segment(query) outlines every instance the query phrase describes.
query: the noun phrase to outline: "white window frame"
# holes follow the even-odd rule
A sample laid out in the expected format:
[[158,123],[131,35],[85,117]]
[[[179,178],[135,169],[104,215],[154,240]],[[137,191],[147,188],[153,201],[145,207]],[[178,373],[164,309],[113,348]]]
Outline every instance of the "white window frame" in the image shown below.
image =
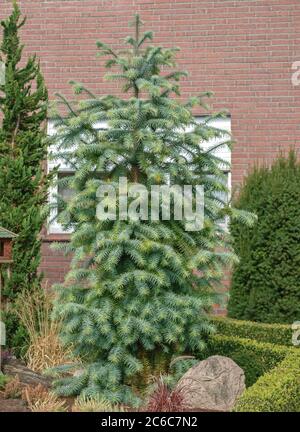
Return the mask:
[[[51,206],[51,210],[48,221],[47,228],[47,232],[49,235],[72,234],[73,230],[72,229],[66,230],[63,227],[57,220],[57,215],[58,209],[54,206],[57,201],[58,187],[57,182],[49,188],[49,202]],[[67,165],[65,161],[57,159],[59,160],[48,160],[47,168],[49,172],[59,165],[59,172],[66,173],[74,172],[74,169]],[[209,124],[225,131],[231,133],[231,118],[229,117],[213,119]],[[231,164],[231,150],[227,147],[216,149],[215,155],[221,158],[230,164]],[[48,122],[47,129],[48,136],[53,136],[55,133],[55,128],[53,122]],[[221,140],[217,138],[215,141],[213,140],[203,143],[203,148],[206,149],[210,148],[213,144],[217,144]],[[224,168],[224,172],[228,172],[228,182],[229,200],[231,195],[231,170],[229,170]],[[200,123],[204,121],[207,117],[205,116],[200,117],[196,117],[196,121]],[[104,128],[108,125],[105,121],[95,126]],[[226,229],[228,225],[228,219],[226,216],[225,222],[220,224]]]
[[[51,206],[51,209],[48,221],[47,228],[47,234],[71,234],[73,230],[64,230],[62,225],[57,221],[58,209],[53,206],[57,203],[58,185],[56,180],[53,185],[49,189],[49,202]],[[48,173],[50,172],[59,165],[59,172],[71,172],[75,170],[69,168],[71,167],[67,165],[65,161],[61,159],[59,160],[48,160],[47,167]],[[47,129],[47,134],[52,137],[55,133],[55,128],[53,122],[48,122]]]
[[[220,158],[229,164],[229,168],[225,166],[221,167],[224,173],[228,173],[227,181],[228,195],[228,200],[230,201],[232,193],[232,176],[231,169],[232,171],[231,162],[231,158],[232,154],[231,149],[227,146],[223,146],[225,147],[221,147],[214,152],[214,155]],[[225,117],[213,119],[208,124],[231,134],[231,119],[230,115]],[[215,144],[222,142],[222,138],[216,138],[215,140],[211,140],[203,143],[203,148],[208,149]],[[220,227],[228,231],[229,229],[229,217],[225,215],[224,221],[220,222]],[[206,115],[202,117],[196,117],[196,121],[200,123],[207,119]],[[229,140],[230,136],[226,136],[224,140],[225,141]]]

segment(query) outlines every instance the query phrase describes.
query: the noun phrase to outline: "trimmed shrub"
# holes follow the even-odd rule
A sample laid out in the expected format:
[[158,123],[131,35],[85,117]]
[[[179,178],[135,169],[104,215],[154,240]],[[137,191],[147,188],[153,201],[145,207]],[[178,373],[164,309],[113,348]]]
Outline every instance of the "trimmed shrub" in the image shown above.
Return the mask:
[[196,357],[203,359],[213,355],[222,355],[230,358],[234,361],[244,370],[246,385],[248,387],[254,384],[258,379],[261,376],[272,369],[285,358],[287,352],[287,348],[267,343],[257,342],[253,340],[231,336],[216,335],[209,338],[206,350]]
[[[247,389],[239,399],[234,409],[235,412],[300,412],[300,350],[293,347],[287,348],[291,343],[291,326],[276,324],[264,324],[237,320],[221,317],[213,317],[212,319],[218,334],[209,338],[208,347],[202,358],[217,354],[227,356],[233,359],[245,372]],[[277,346],[269,342],[277,342]]]
[[269,324],[238,320],[222,317],[213,317],[212,320],[216,328],[218,334],[229,336],[234,336],[242,338],[253,339],[260,342],[268,342],[273,344],[289,346],[291,347],[292,343],[292,329],[290,325],[284,324]]
[[278,366],[258,379],[257,383],[245,391],[235,406],[234,411],[239,412],[300,412],[300,351],[294,349]]
[[231,223],[231,233],[234,239],[235,250],[240,259],[233,272],[228,311],[229,316],[234,318],[271,323],[291,323],[299,319],[300,311],[300,165],[297,160],[295,152],[291,151],[288,158],[280,157],[271,168],[266,167],[256,168],[246,179],[239,196],[233,205],[237,208],[247,210],[257,214],[259,221],[252,227],[246,227],[237,222]]

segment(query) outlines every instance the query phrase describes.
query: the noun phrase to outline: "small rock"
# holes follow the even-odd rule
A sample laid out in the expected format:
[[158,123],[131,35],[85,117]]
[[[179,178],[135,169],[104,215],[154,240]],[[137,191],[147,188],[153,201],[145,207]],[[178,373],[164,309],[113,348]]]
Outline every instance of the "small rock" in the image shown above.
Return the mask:
[[50,378],[42,376],[41,374],[37,373],[26,367],[24,363],[19,360],[15,359],[10,359],[5,362],[2,369],[3,369],[4,374],[12,376],[18,376],[21,384],[35,386],[39,384],[43,385],[44,387],[49,388],[51,385],[52,380]]

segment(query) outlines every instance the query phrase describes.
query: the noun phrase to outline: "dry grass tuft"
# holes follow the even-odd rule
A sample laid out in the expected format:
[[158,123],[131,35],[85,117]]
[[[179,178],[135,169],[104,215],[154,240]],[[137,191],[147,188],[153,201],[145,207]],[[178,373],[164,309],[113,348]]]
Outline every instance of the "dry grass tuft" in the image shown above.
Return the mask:
[[26,359],[28,367],[34,371],[39,372],[52,367],[70,362],[72,353],[71,349],[63,347],[59,339],[59,335],[61,328],[61,322],[52,320],[51,315],[53,307],[53,295],[38,286],[31,291],[22,293],[18,296],[17,303],[17,313],[21,321],[28,331],[29,337],[29,348],[26,354]]
[[15,376],[15,377],[9,380],[6,384],[3,391],[1,393],[4,399],[16,399],[21,397],[23,387],[20,381],[18,376]]
[[75,400],[75,401],[72,407],[72,412],[125,412],[125,409],[116,405],[112,405],[108,402],[104,400],[100,397],[89,398],[87,397],[80,397]]
[[61,412],[66,411],[65,401],[59,399],[54,393],[50,392],[43,386],[40,384],[36,386],[27,386],[23,389],[22,394],[22,398],[28,405],[29,409],[33,412]]

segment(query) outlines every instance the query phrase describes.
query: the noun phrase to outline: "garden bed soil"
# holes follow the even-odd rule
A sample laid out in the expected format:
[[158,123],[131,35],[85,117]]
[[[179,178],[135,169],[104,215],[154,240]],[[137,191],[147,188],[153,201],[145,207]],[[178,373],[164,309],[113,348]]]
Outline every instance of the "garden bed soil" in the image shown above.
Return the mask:
[[23,400],[19,399],[4,399],[0,394],[0,412],[30,412],[30,411]]
[[[7,375],[14,376],[18,376],[22,385],[35,385],[42,384],[46,388],[51,388],[51,379],[45,377],[39,374],[34,372],[28,368],[26,366],[22,361],[15,359],[8,359],[4,365],[3,370]],[[31,412],[27,405],[22,399],[4,399],[0,391],[0,412]],[[68,398],[61,398],[65,400],[65,405],[68,412],[72,412],[72,406],[74,403],[75,398],[70,397]],[[187,409],[183,412],[219,412],[214,410],[192,409]],[[137,411],[127,407],[128,412],[135,412]],[[142,408],[138,411],[143,412],[148,412]]]

